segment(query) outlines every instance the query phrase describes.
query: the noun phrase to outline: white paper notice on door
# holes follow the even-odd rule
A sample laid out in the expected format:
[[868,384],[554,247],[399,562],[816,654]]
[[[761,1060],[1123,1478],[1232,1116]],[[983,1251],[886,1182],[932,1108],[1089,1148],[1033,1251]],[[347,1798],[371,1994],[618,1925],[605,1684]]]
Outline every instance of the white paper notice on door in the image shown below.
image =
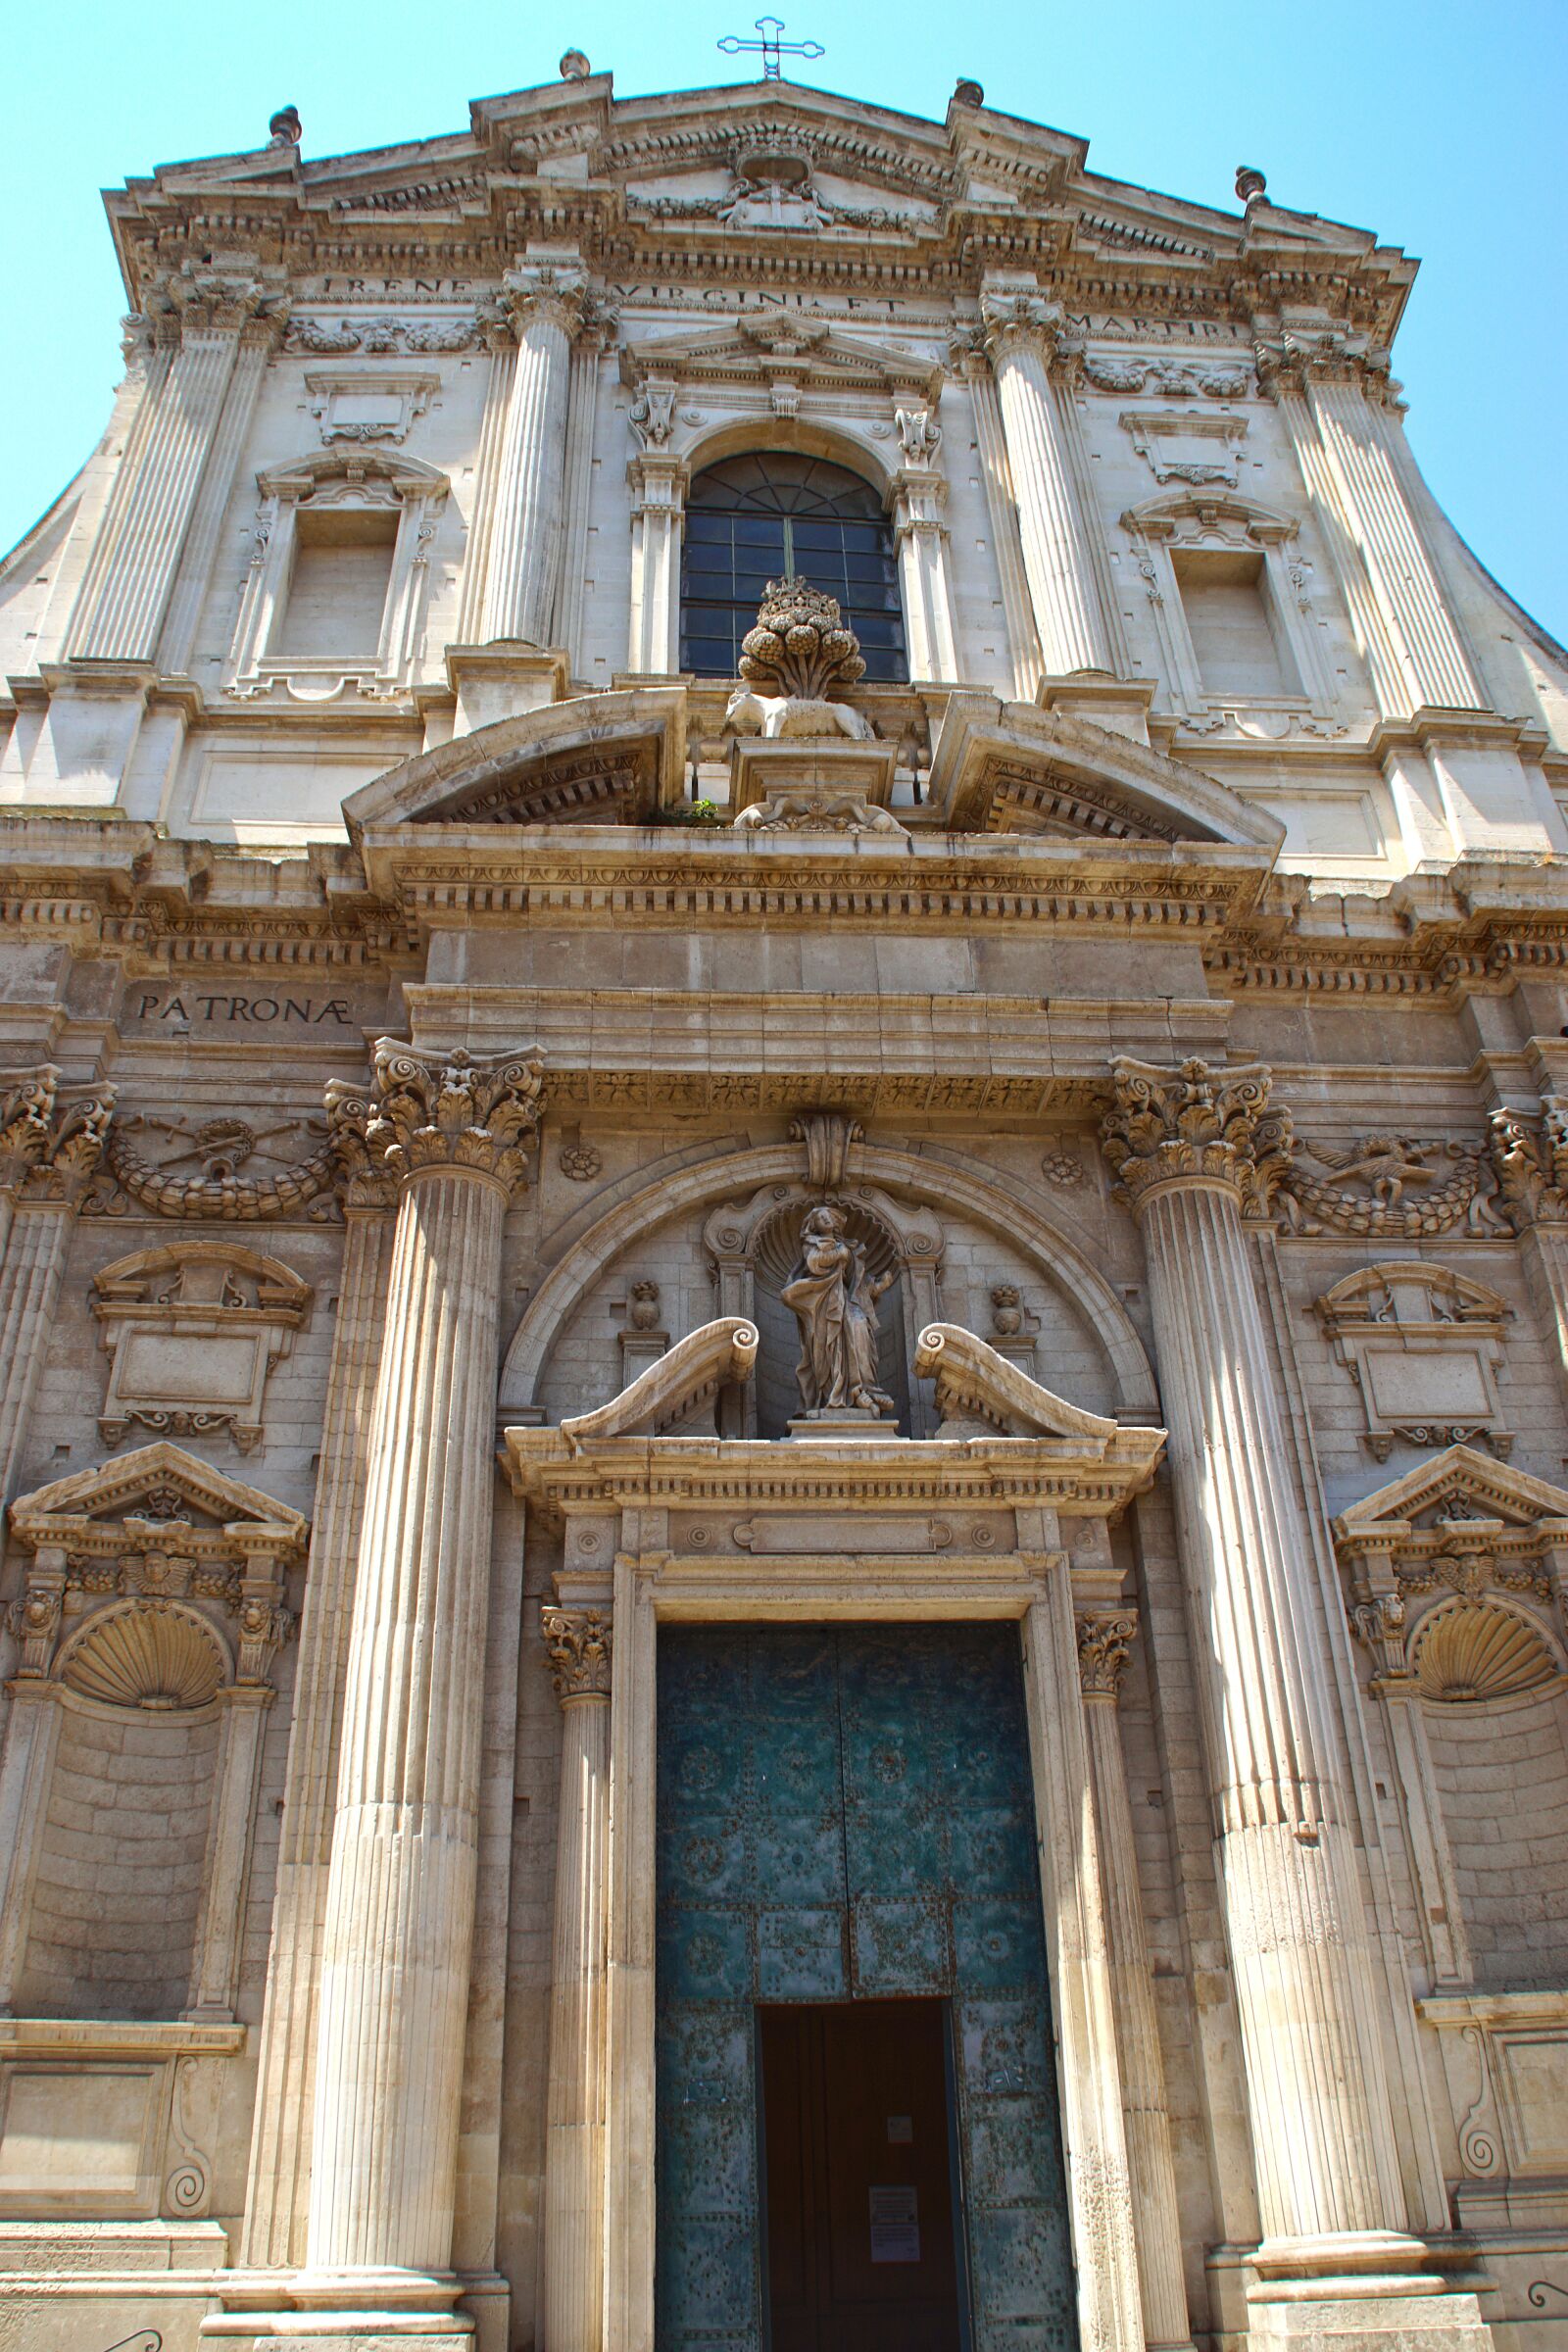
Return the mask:
[[917,2263],[921,2258],[916,2187],[909,2184],[872,2185],[869,2190],[870,2257],[873,2264]]

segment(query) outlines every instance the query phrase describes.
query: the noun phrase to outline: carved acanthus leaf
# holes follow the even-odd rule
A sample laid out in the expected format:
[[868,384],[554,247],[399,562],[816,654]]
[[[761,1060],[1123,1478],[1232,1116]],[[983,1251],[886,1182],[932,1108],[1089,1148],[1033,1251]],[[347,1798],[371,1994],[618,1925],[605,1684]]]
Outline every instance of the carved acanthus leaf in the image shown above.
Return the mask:
[[1519,1232],[1539,1223],[1568,1223],[1568,1105],[1553,1094],[1543,1098],[1543,1116],[1538,1127],[1507,1107],[1493,1111],[1490,1122],[1489,1145],[1503,1210],[1509,1221]]
[[59,1069],[47,1064],[0,1083],[0,1186],[24,1186],[29,1198],[75,1202],[98,1167],[109,1130],[117,1091],[111,1085],[62,1088]]
[[556,1693],[563,1705],[578,1699],[608,1699],[611,1693],[612,1634],[610,1612],[595,1609],[572,1610],[547,1605],[541,1609],[541,1631],[549,1655]]
[[1173,1071],[1119,1056],[1112,1064],[1114,1100],[1102,1125],[1103,1151],[1116,1178],[1116,1198],[1134,1205],[1156,1187],[1171,1181],[1200,1179],[1234,1188],[1246,1215],[1259,1219],[1270,1214],[1274,1194],[1289,1164],[1293,1133],[1289,1111],[1270,1109],[1271,1077],[1260,1064],[1218,1069],[1193,1057]]
[[1076,1619],[1076,1639],[1081,1690],[1086,1696],[1118,1696],[1124,1666],[1137,1630],[1137,1617],[1130,1613],[1082,1615]]
[[463,1049],[440,1053],[383,1038],[375,1049],[375,1065],[379,1091],[365,1127],[369,1157],[399,1181],[427,1168],[466,1169],[490,1177],[511,1191],[523,1179],[528,1152],[542,1115],[543,1062],[538,1056],[513,1055],[480,1060]]

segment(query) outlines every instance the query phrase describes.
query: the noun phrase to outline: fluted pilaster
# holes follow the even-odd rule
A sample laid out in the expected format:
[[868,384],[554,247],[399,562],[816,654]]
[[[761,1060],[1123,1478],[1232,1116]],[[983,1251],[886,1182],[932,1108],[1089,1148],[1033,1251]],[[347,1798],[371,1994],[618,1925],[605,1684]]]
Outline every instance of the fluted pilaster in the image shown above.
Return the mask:
[[246,2207],[244,2261],[257,2269],[290,2265],[304,2257],[311,2170],[311,2123],[318,2016],[318,1999],[359,1541],[393,1226],[394,1188],[370,1164],[364,1138],[370,1105],[361,1091],[335,1085],[328,1090],[328,1113],[344,1156],[344,1245],[324,1411],[305,1606],[300,1632]]
[[1137,1624],[1132,1614],[1113,1612],[1077,1618],[1079,1667],[1101,1856],[1108,1965],[1111,1976],[1145,2340],[1148,2348],[1191,2345],[1163,2069],[1118,1720],[1119,1683]]
[[981,339],[972,341],[967,334],[955,343],[955,358],[963,369],[969,395],[1010,654],[1013,699],[1032,702],[1044,676],[1044,663],[1027,575],[1024,568],[1015,499],[996,380]]
[[545,2189],[544,2341],[548,2352],[598,2352],[604,2339],[605,2180],[611,1653],[611,1610],[546,1607],[542,1627],[564,1714],[556,1883]]
[[500,454],[482,627],[484,639],[516,639],[541,647],[550,641],[560,571],[564,519],[571,344],[582,322],[588,285],[582,270],[571,263],[533,264],[509,273],[506,283],[517,344]]
[[46,1065],[12,1082],[0,1109],[0,1508],[13,1496],[55,1314],[72,1230],[80,1202],[100,1159],[114,1102],[113,1087],[61,1088],[58,1070]]
[[1061,677],[1084,671],[1112,672],[1115,664],[1075,478],[1068,434],[1052,372],[1062,317],[1060,307],[1031,293],[987,294],[982,301],[1017,514],[1021,549],[1046,674]]
[[380,1091],[365,1127],[369,1154],[400,1188],[356,1578],[322,1960],[308,2250],[311,2269],[444,2273],[451,2255],[465,2020],[473,1928],[482,1693],[491,1524],[498,1295],[503,1218],[539,1115],[540,1064],[520,1058],[479,1063],[466,1054],[432,1054],[383,1040],[375,1057]]
[[1544,1094],[1539,1121],[1504,1107],[1492,1113],[1490,1142],[1504,1210],[1520,1237],[1530,1294],[1566,1403],[1568,1399],[1568,1104],[1551,1093]]
[[236,471],[248,441],[262,384],[282,321],[266,317],[248,321],[237,337],[234,358],[174,578],[158,649],[159,667],[166,674],[182,674],[189,666],[202,610],[210,589],[220,537],[235,484]]
[[1381,714],[1397,719],[1424,709],[1477,710],[1486,697],[1453,621],[1432,558],[1399,477],[1387,405],[1396,388],[1389,385],[1385,357],[1362,347],[1360,339],[1330,330],[1322,335],[1289,334],[1258,345],[1259,381],[1278,401],[1348,606]]
[[1365,1932],[1352,1839],[1321,1701],[1333,1665],[1303,1571],[1307,1554],[1242,1223],[1244,1198],[1261,1206],[1289,1149],[1289,1121],[1269,1113],[1267,1073],[1186,1062],[1175,1072],[1119,1060],[1104,1148],[1142,1226],[1197,1655],[1206,1662],[1205,1714],[1219,1866],[1249,2087],[1260,2211],[1270,2239],[1398,2230],[1396,2170],[1376,2022],[1359,2015],[1355,1987],[1366,1981]]

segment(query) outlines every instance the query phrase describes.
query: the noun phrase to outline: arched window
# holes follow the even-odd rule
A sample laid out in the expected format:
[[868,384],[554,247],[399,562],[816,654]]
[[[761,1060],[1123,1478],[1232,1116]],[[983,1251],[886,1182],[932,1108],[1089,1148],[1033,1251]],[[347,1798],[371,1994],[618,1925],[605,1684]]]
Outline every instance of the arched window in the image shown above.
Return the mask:
[[839,600],[845,621],[859,639],[868,681],[902,681],[908,675],[893,536],[878,492],[843,466],[799,454],[772,452],[734,457],[695,477],[687,496],[682,565],[681,667],[700,676],[736,677],[741,646],[770,578],[797,576]]

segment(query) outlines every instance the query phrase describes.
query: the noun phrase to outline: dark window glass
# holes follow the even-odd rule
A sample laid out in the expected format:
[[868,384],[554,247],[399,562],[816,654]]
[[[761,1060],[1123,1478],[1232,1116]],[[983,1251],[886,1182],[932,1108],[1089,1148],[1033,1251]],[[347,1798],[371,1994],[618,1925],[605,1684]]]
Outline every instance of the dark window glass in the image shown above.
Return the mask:
[[867,681],[904,681],[907,675],[892,533],[876,490],[847,468],[823,460],[782,452],[731,458],[696,477],[688,493],[682,565],[681,667],[701,676],[736,676],[743,638],[753,625],[768,579],[792,574],[838,599],[846,624],[859,636]]

